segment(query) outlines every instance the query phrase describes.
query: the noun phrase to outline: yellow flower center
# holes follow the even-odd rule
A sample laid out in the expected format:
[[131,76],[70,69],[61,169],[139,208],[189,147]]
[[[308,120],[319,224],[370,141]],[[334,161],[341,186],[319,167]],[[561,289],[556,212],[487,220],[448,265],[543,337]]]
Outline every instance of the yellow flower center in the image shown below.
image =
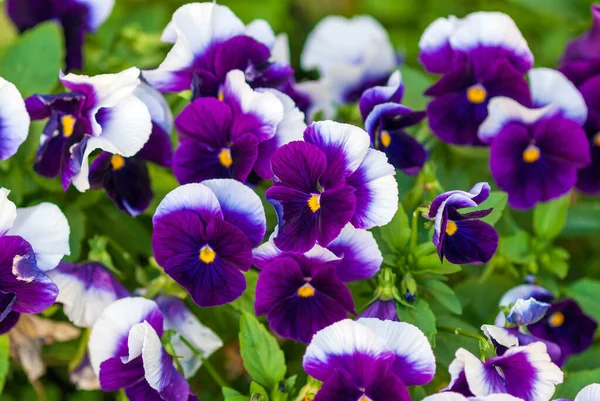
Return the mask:
[[222,149],[218,156],[219,161],[222,166],[226,168],[228,168],[232,165],[233,161],[231,155],[231,151],[229,148],[226,148]]
[[215,261],[216,254],[209,245],[205,245],[200,251],[199,256],[200,260],[206,264],[209,264]]
[[390,134],[386,131],[382,131],[380,138],[381,144],[386,148],[390,146],[391,142],[391,138]]
[[313,286],[308,283],[305,283],[304,285],[300,287],[297,291],[298,296],[302,298],[307,298],[311,297],[315,295],[315,290]]
[[316,194],[312,194],[307,203],[311,211],[311,212],[316,213],[320,208],[320,195]]
[[224,91],[223,87],[221,87],[218,92],[218,93],[217,97],[219,101],[223,101],[224,99]]
[[522,156],[524,161],[528,163],[533,163],[537,161],[540,157],[540,151],[538,147],[533,144],[530,144],[523,152]]
[[61,122],[64,137],[70,137],[73,133],[76,120],[73,116],[69,115],[66,115],[62,117]]
[[117,171],[121,169],[125,166],[125,159],[120,155],[116,154],[111,157],[111,158],[110,162],[113,170]]
[[564,324],[565,318],[564,314],[561,312],[556,312],[552,314],[548,320],[550,326],[555,327],[560,327]]
[[457,229],[457,226],[455,222],[451,220],[448,220],[446,227],[446,231],[445,229],[447,235],[452,236],[456,233]]
[[372,401],[372,399],[367,396],[365,395],[367,394],[363,394],[357,401]]
[[598,147],[600,147],[600,132],[597,132],[593,138],[593,144]]
[[467,89],[467,97],[468,101],[474,104],[480,104],[484,102],[486,100],[487,96],[487,92],[484,87],[480,84],[477,84],[472,86]]

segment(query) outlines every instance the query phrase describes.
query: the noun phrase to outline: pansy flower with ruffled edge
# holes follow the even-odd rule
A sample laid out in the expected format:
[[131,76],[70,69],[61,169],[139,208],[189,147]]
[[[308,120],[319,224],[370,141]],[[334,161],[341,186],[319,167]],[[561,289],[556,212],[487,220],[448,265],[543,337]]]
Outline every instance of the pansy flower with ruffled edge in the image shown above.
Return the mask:
[[497,12],[475,12],[460,20],[453,16],[437,19],[424,32],[419,42],[420,52],[420,61],[428,72],[444,74],[439,81],[428,89],[425,94],[434,98],[427,106],[427,113],[432,131],[444,142],[460,145],[483,145],[477,136],[478,128],[488,114],[487,106],[491,98],[498,96],[508,97],[526,105],[530,103],[528,87],[524,75],[533,65],[533,56],[524,38],[514,22],[508,15]]
[[0,160],[6,160],[16,154],[21,144],[26,140],[29,130],[30,122],[30,118],[27,112],[23,98],[15,85],[0,77]]
[[171,21],[165,29],[161,38],[165,42],[175,44],[162,63],[156,70],[143,71],[144,78],[153,86],[162,92],[177,92],[192,89],[194,99],[201,97],[218,97],[228,72],[235,70],[242,70],[252,87],[269,87],[274,88],[287,82],[293,74],[292,68],[288,65],[272,61],[270,46],[274,46],[275,37],[269,25],[263,20],[254,21],[246,27],[242,22],[228,7],[207,2],[186,4],[175,11]]
[[521,346],[508,349],[503,355],[483,361],[464,349],[457,350],[455,360],[450,364],[449,369],[451,380],[447,390],[461,394],[467,397],[479,397],[494,394],[508,394],[526,401],[549,401],[555,391],[555,386],[563,382],[563,373],[558,366],[552,363],[545,346],[542,342],[536,342],[525,346]]
[[586,135],[582,127],[587,117],[587,108],[581,93],[559,71],[545,68],[538,68],[529,72],[533,108],[526,107],[509,98],[499,97],[492,99],[489,106],[489,115],[479,130],[479,137],[483,143],[491,143],[489,166],[493,177],[497,185],[508,193],[510,206],[519,209],[529,209],[539,202],[549,201],[565,194],[576,185],[578,170],[590,164],[590,152]]
[[407,386],[428,384],[433,378],[435,373],[435,358],[431,347],[424,334],[416,327],[407,323],[366,318],[355,321],[345,320],[336,323],[318,332],[313,338],[307,349],[303,359],[303,367],[308,374],[324,383],[314,399],[316,401],[407,401],[411,400]]
[[486,200],[490,193],[490,186],[483,182],[477,184],[468,192],[457,190],[446,192],[436,197],[430,206],[428,217],[434,220],[434,228],[433,243],[436,247],[440,260],[445,259],[454,264],[477,264],[489,262],[498,247],[498,235],[495,228],[479,219],[492,213],[492,209],[488,209],[461,214],[458,209],[477,206]]
[[364,90],[373,86],[384,84],[398,63],[398,59],[385,28],[375,19],[367,15],[362,15],[349,19],[339,16],[328,16],[319,22],[307,38],[301,56],[301,67],[306,70],[317,69],[320,75],[320,89],[328,93],[328,98],[339,104],[357,102]]
[[57,267],[48,273],[51,279],[55,282],[59,289],[59,294],[55,302],[63,304],[63,310],[68,319],[75,325],[81,327],[92,327],[104,309],[115,300],[130,296],[130,294],[102,264],[95,262],[80,264],[73,264],[62,261]]
[[366,229],[387,224],[393,217],[397,209],[398,199],[398,186],[394,177],[395,169],[388,162],[384,153],[371,148],[368,133],[354,126],[330,121],[312,123],[304,132],[304,142],[294,141],[279,148],[272,157],[271,164],[274,175],[274,186],[266,191],[266,199],[274,205],[279,221],[279,231],[274,240],[277,247],[285,251],[306,252],[318,242],[322,246],[326,246],[335,239],[349,222],[356,228]]
[[[179,364],[183,369],[184,376],[187,378],[193,377],[202,364],[202,360],[193,352],[199,351],[203,358],[207,358],[223,346],[222,340],[209,328],[203,325],[193,313],[188,309],[183,301],[177,298],[173,297],[160,296],[155,300],[164,317],[164,330],[173,330],[177,333],[171,337],[171,342],[178,357]],[[193,351],[185,342],[181,340],[181,336],[195,348]]]
[[427,115],[422,111],[415,111],[401,104],[404,92],[404,85],[400,71],[395,71],[390,77],[386,86],[376,86],[366,90],[361,97],[359,104],[361,113],[365,126],[365,130],[369,133],[371,140],[371,146],[385,153],[390,163],[396,168],[410,175],[415,175],[421,170],[427,158],[427,151],[416,139],[404,130],[409,127],[419,123]]
[[266,230],[266,218],[260,198],[249,188],[237,181],[229,179],[215,179],[200,183],[183,185],[170,192],[159,204],[153,218],[152,244],[155,258],[164,271],[189,292],[194,302],[200,306],[213,306],[225,304],[238,298],[247,287],[243,272],[248,271],[252,263],[252,248],[257,246],[262,240]]
[[0,187],[0,334],[6,333],[16,324],[21,313],[40,313],[53,305],[59,290],[45,272],[54,268],[64,256],[70,254],[69,241],[70,228],[67,219],[57,206],[47,203],[25,208],[18,208],[8,199],[9,191]]
[[73,74],[61,75],[60,79],[62,83],[70,92],[53,95],[33,95],[26,100],[27,110],[33,120],[49,119],[42,134],[34,165],[35,171],[42,176],[53,178],[60,174],[63,188],[67,190],[71,183],[80,191],[86,191],[90,186],[88,179],[89,170],[88,159],[93,151],[99,149],[126,157],[134,156],[148,142],[152,129],[151,118],[147,106],[133,93],[140,83],[138,68],[131,68],[117,74],[108,74],[91,77]]
[[45,21],[56,20],[62,25],[66,50],[66,64],[67,70],[80,70],[83,66],[83,47],[86,33],[96,31],[109,16],[114,6],[114,0],[63,0],[59,1],[47,0],[7,0],[7,13],[21,33]]
[[173,124],[173,118],[169,106],[163,96],[157,91],[145,83],[141,83],[134,91],[134,95],[144,102],[150,112],[152,123],[152,131],[149,139],[140,151],[132,157],[126,157],[108,152],[102,152],[92,163],[90,167],[89,179],[92,189],[98,189],[103,188],[119,210],[123,211],[134,217],[146,211],[153,197],[146,161],[164,167],[172,167],[173,151],[170,136]]
[[175,367],[172,358],[163,347],[161,340],[163,333],[163,316],[155,302],[142,298],[123,298],[109,305],[95,323],[91,331],[88,348],[92,367],[99,380],[103,391],[116,391],[123,388],[130,401],[144,401],[150,399],[169,401],[197,400],[190,392],[189,384]]

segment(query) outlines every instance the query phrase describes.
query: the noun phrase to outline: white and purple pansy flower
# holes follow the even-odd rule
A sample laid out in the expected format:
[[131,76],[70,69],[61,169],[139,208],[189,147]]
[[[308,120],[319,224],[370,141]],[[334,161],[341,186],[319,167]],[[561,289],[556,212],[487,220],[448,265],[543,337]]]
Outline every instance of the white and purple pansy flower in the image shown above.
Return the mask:
[[147,161],[163,167],[172,167],[173,151],[170,135],[173,125],[173,118],[169,106],[161,93],[142,82],[133,92],[147,107],[151,115],[152,131],[149,139],[140,151],[132,157],[126,157],[108,152],[103,152],[91,163],[89,177],[90,184],[93,189],[103,188],[119,210],[123,211],[134,217],[140,214],[148,208],[153,197],[148,170],[146,165]]
[[175,123],[180,139],[180,143],[175,153],[173,167],[174,173],[179,182],[184,184],[216,178],[232,178],[244,183],[253,170],[261,177],[267,179],[273,178],[269,162],[270,157],[278,147],[292,140],[301,138],[305,124],[300,120],[303,116],[287,96],[274,90],[253,90],[246,82],[242,71],[235,70],[228,73],[220,99],[208,98],[199,98],[186,107],[176,119]]
[[59,290],[45,272],[54,268],[60,261],[62,257],[70,253],[68,240],[70,231],[67,219],[57,206],[48,203],[26,208],[18,208],[8,199],[9,191],[0,187],[0,333],[5,333],[16,324],[21,313],[41,313],[55,302]]
[[155,259],[165,272],[189,292],[194,302],[200,306],[213,306],[225,304],[238,298],[246,288],[246,281],[242,272],[248,271],[252,264],[252,248],[261,243],[266,230],[266,218],[260,198],[249,188],[237,181],[229,179],[216,179],[194,184],[186,184],[170,192],[160,203],[153,217],[153,227],[152,243]]
[[91,364],[95,374],[99,379],[103,391],[116,391],[123,388],[130,401],[162,400],[167,401],[189,401],[198,399],[190,391],[189,385],[183,376],[176,370],[172,358],[163,347],[161,340],[163,333],[163,315],[155,302],[142,298],[123,298],[112,303],[105,309],[92,328],[88,346]]
[[63,189],[68,189],[71,183],[81,192],[90,188],[88,177],[89,171],[88,158],[93,151],[98,149],[125,157],[132,157],[148,142],[152,129],[151,117],[147,107],[134,93],[140,82],[138,68],[131,68],[117,74],[108,74],[91,77],[73,74],[61,75],[61,82],[70,92],[53,95],[34,95],[26,100],[27,110],[33,120],[49,119],[42,134],[34,166],[35,171],[42,176],[53,178],[60,174]]
[[328,246],[349,222],[356,228],[366,229],[387,224],[393,217],[397,209],[398,199],[398,186],[394,177],[395,169],[388,162],[384,153],[371,148],[368,133],[354,126],[330,121],[312,123],[304,132],[304,141],[293,141],[276,150],[270,162],[274,175],[274,186],[266,191],[266,199],[275,206],[279,221],[279,231],[274,240],[277,247],[284,251],[307,252],[318,242],[321,246]]
[[404,91],[404,85],[399,69],[391,75],[386,85],[382,86],[375,86],[366,90],[361,96],[359,104],[362,117],[365,125],[365,129],[370,135],[372,147],[384,152],[393,166],[407,174],[412,175],[417,174],[423,166],[427,158],[427,151],[415,138],[406,132],[406,128],[417,124],[425,118],[426,114],[422,111],[415,111],[401,104]]
[[242,22],[228,7],[209,2],[185,4],[174,13],[171,21],[162,34],[162,41],[175,44],[163,62],[157,69],[143,72],[144,78],[157,89],[163,92],[176,92],[193,89],[194,99],[200,97],[217,97],[225,80],[227,73],[233,70],[242,70],[252,87],[269,87],[274,88],[284,84],[294,75],[291,66],[271,60],[271,48],[275,43],[275,36],[266,22],[253,22],[246,27]]
[[[591,384],[582,389],[576,396],[573,401],[595,401],[600,399],[600,384]],[[555,401],[569,401],[571,400],[563,399],[562,398]]]
[[491,143],[490,158],[490,170],[497,185],[509,195],[509,206],[519,209],[529,209],[539,202],[549,201],[565,194],[577,184],[578,170],[590,164],[590,151],[586,135],[582,127],[587,117],[587,108],[581,93],[559,71],[543,68],[530,71],[531,93],[534,108],[528,108],[509,98],[499,97],[492,99],[489,105],[489,115],[479,129],[479,137],[483,143]]
[[490,186],[483,182],[477,184],[468,192],[457,190],[446,192],[436,197],[430,206],[428,217],[434,221],[433,243],[436,247],[441,261],[445,258],[450,262],[456,264],[477,264],[489,262],[498,247],[498,235],[494,227],[479,219],[491,213],[493,209],[488,209],[460,214],[459,209],[478,206],[488,198],[490,193]]
[[427,113],[432,131],[444,142],[460,145],[483,145],[477,136],[478,128],[488,114],[487,106],[492,97],[501,96],[512,98],[521,103],[529,105],[529,91],[524,75],[533,65],[533,56],[524,38],[514,22],[508,15],[497,12],[475,12],[460,20],[453,16],[436,20],[424,32],[419,43],[420,51],[420,61],[429,72],[444,74],[439,81],[426,91],[426,95],[433,97],[427,108]]
[[81,327],[92,327],[103,311],[108,305],[118,299],[130,296],[130,294],[101,263],[94,262],[79,264],[73,264],[62,261],[56,268],[48,272],[49,277],[58,285],[59,292],[56,302],[63,304],[63,310],[68,319],[75,325]]
[[524,401],[549,401],[555,391],[555,386],[563,382],[563,373],[558,366],[552,363],[545,346],[542,342],[536,342],[528,345],[510,348],[501,356],[495,357],[483,362],[468,351],[461,348],[456,353],[456,359],[450,364],[449,371],[452,378],[447,390],[461,394],[466,397],[481,397],[496,394],[508,394]]
[[99,27],[109,16],[114,6],[114,0],[63,0],[59,1],[39,0],[7,0],[7,12],[9,16],[21,32],[28,30],[45,21],[53,20],[57,21],[62,25],[66,49],[66,64],[67,70],[80,70],[83,66],[83,47],[86,32],[95,32]]
[[425,335],[416,327],[408,323],[387,321],[369,318],[364,318],[356,321],[344,320],[336,323],[320,331],[314,336],[305,353],[303,363],[305,371],[311,376],[324,383],[314,399],[316,401],[411,401],[407,386],[428,384],[433,378],[435,373],[435,357]]
[[[176,334],[171,337],[171,342],[175,351],[178,356],[178,361],[183,370],[184,376],[187,378],[193,377],[202,364],[201,359],[193,352],[198,351],[202,354],[203,358],[207,358],[223,346],[222,340],[209,328],[203,325],[198,319],[186,306],[183,300],[173,297],[160,296],[155,300],[164,317],[164,330],[175,330]],[[196,349],[193,350],[180,338],[182,337]]]
[[383,26],[372,17],[365,15],[349,19],[339,16],[329,16],[320,21],[307,38],[301,57],[301,67],[306,70],[317,69],[320,75],[320,83],[319,88],[327,92],[332,101],[340,104],[357,102],[364,90],[373,86],[384,84],[398,63],[398,57]]
[[29,131],[30,119],[23,98],[15,85],[0,77],[0,160],[6,160],[16,154],[20,146],[26,139]]

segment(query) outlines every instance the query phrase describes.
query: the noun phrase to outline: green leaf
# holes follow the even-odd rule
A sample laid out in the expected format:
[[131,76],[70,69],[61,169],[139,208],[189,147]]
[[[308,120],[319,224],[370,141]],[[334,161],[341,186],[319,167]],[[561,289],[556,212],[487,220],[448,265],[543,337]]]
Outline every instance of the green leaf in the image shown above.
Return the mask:
[[2,394],[3,389],[5,385],[7,376],[9,371],[10,361],[9,337],[7,334],[0,336],[0,394]]
[[566,225],[560,237],[570,237],[587,236],[591,234],[595,234],[600,233],[600,203],[578,203],[571,207],[569,211]]
[[474,211],[489,209],[493,209],[493,211],[487,216],[481,219],[483,221],[491,225],[495,225],[499,221],[506,206],[508,198],[507,194],[501,191],[492,191],[490,195],[486,201],[476,207],[462,209],[460,213],[466,213]]
[[426,290],[441,304],[453,313],[458,315],[462,314],[462,307],[460,301],[457,296],[451,288],[447,285],[441,281],[437,280],[426,280],[424,283]]
[[279,382],[284,379],[286,371],[285,359],[284,355],[275,339],[255,317],[249,313],[246,312],[241,315],[239,337],[241,354],[244,366],[254,380],[269,389],[273,389],[277,387]]
[[435,344],[435,336],[437,332],[436,323],[436,318],[428,303],[422,299],[418,298],[412,305],[412,307],[405,306],[398,302],[397,307],[398,316],[400,320],[414,325],[421,329],[429,339],[430,343]]
[[531,238],[527,232],[523,231],[519,231],[515,234],[508,237],[501,237],[499,243],[499,249],[500,253],[513,262],[518,263],[526,263],[534,260],[535,256],[531,249]]
[[597,383],[600,377],[600,369],[595,369],[593,370],[587,370],[574,373],[566,374],[563,384],[557,387],[557,391],[554,397],[559,398],[574,399],[578,392],[588,385]]
[[372,230],[373,233],[384,254],[390,254],[397,253],[403,249],[407,244],[411,235],[411,230],[408,217],[405,212],[402,204],[399,204],[398,210],[392,220],[387,225]]
[[533,222],[534,232],[541,238],[547,240],[551,240],[557,237],[561,232],[565,226],[567,219],[569,204],[569,193],[561,198],[548,202],[538,204],[535,208],[533,214]]
[[245,273],[247,287],[242,296],[233,301],[230,305],[241,313],[245,312],[252,313],[254,312],[254,304],[255,300],[256,286],[258,278],[258,272],[254,270],[250,270]]
[[26,33],[12,46],[7,51],[0,63],[0,76],[16,85],[25,98],[36,93],[51,93],[58,82],[58,71],[62,68],[64,55],[64,47],[62,41],[62,33],[57,23],[49,22],[39,25]]
[[561,279],[563,279],[567,277],[569,270],[569,266],[568,261],[570,257],[569,253],[565,249],[556,247],[551,249],[546,253],[540,256],[540,263],[545,269]]
[[413,68],[405,64],[400,68],[403,82],[409,82],[412,84],[406,86],[403,103],[414,109],[424,109],[428,101],[424,94],[425,90],[432,84],[432,78],[418,69]]
[[256,382],[252,381],[250,385],[250,393],[252,397],[252,400],[269,401],[269,396],[267,390],[262,386]]
[[447,262],[442,263],[436,253],[425,256],[419,257],[417,260],[417,266],[413,273],[418,274],[431,273],[444,275],[451,274],[461,271],[462,269],[460,265],[457,265]]
[[222,393],[224,398],[224,401],[248,401],[249,397],[242,394],[233,389],[227,387],[223,387],[222,389]]
[[68,220],[70,229],[69,242],[71,253],[66,259],[70,261],[75,262],[80,260],[81,252],[81,244],[85,236],[85,231],[86,215],[81,210],[74,207],[69,207],[64,209],[64,213]]
[[596,321],[600,321],[600,281],[595,280],[588,278],[583,278],[570,285],[566,291],[567,296],[574,299],[579,304],[586,314],[588,314],[593,317]]

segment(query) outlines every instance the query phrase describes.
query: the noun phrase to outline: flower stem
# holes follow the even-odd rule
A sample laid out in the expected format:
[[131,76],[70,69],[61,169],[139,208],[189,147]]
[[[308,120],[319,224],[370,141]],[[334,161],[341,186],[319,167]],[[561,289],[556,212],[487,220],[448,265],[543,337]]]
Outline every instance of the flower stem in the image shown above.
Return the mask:
[[210,375],[217,384],[222,388],[227,387],[227,383],[216,370],[212,365],[207,358],[206,359],[199,350],[184,337],[180,336],[181,341],[202,361],[202,363],[206,368]]

